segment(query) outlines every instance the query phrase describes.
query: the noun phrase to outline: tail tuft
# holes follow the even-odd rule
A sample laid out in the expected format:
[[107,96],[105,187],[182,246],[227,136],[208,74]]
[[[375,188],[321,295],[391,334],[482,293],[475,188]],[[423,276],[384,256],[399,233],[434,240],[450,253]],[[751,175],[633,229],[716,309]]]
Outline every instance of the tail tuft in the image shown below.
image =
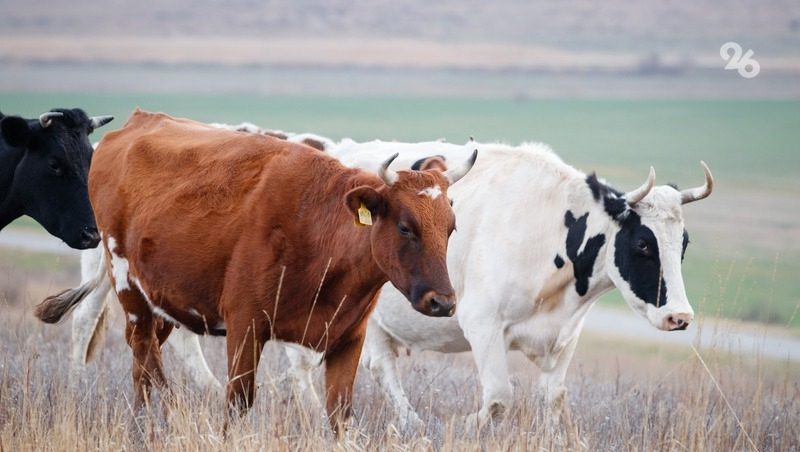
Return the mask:
[[37,306],[34,311],[34,315],[42,321],[51,324],[59,322],[69,312],[92,290],[87,285],[83,285],[77,288],[68,289],[56,295],[48,297]]

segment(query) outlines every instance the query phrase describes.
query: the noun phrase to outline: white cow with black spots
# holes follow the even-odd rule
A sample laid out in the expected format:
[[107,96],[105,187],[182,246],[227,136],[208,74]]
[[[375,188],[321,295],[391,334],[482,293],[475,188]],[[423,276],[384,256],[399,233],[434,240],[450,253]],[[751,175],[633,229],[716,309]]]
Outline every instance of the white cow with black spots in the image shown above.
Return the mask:
[[[386,156],[399,151],[396,168],[409,167],[429,157],[432,148],[446,160],[460,161],[477,147],[482,157],[461,183],[450,190],[457,219],[457,231],[449,240],[448,265],[460,302],[453,318],[427,318],[411,310],[391,285],[384,286],[378,306],[371,316],[361,361],[388,396],[403,427],[417,427],[422,424],[401,387],[396,365],[399,347],[452,353],[472,350],[482,387],[482,405],[468,420],[482,425],[507,410],[513,401],[507,361],[507,350],[520,350],[542,370],[538,387],[550,407],[559,408],[565,396],[564,379],[587,314],[600,295],[617,286],[632,309],[644,316],[656,328],[667,331],[685,329],[694,318],[681,275],[681,262],[688,240],[683,224],[682,205],[710,195],[714,179],[704,163],[705,181],[702,187],[681,191],[669,186],[656,186],[653,168],[643,185],[627,193],[620,193],[596,178],[567,165],[544,144],[529,144],[517,147],[469,142],[465,146],[442,143],[343,142],[329,151],[346,164],[374,170]],[[311,390],[309,372],[320,362],[311,352],[288,348],[297,383]],[[195,345],[188,367],[202,370],[206,364]],[[433,196],[435,188],[421,195]]]

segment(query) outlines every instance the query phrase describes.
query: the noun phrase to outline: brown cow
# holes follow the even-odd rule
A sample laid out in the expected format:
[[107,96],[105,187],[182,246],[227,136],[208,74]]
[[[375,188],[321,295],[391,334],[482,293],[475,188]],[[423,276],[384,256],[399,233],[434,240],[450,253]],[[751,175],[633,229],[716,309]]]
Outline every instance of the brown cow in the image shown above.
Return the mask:
[[136,110],[122,129],[106,134],[94,155],[88,188],[103,240],[105,266],[92,281],[43,301],[36,313],[45,322],[55,322],[109,276],[127,316],[126,339],[134,353],[135,408],[143,408],[152,384],[165,387],[160,347],[177,323],[199,334],[227,335],[228,372],[227,399],[233,411],[244,412],[254,401],[256,368],[265,340],[292,341],[325,353],[327,408],[333,424],[350,414],[351,394],[368,318],[382,285],[390,280],[420,312],[433,316],[448,316],[454,313],[455,296],[446,268],[446,247],[456,222],[445,191],[471,168],[477,154],[457,170],[388,171],[389,158],[377,175],[342,166],[336,159],[308,147],[261,135],[236,133],[187,120]]

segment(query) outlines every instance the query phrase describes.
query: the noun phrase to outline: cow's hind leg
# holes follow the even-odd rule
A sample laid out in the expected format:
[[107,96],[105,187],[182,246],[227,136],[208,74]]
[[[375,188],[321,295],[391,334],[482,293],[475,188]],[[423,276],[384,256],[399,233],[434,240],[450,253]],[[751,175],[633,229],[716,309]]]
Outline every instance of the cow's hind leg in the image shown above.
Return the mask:
[[178,328],[173,333],[170,340],[167,343],[175,353],[177,359],[184,367],[194,385],[206,392],[222,392],[222,386],[210,370],[201,349],[198,335],[185,328]]
[[313,350],[291,344],[285,345],[285,352],[290,364],[287,374],[287,378],[292,389],[307,405],[317,408],[321,408],[322,404],[315,388],[313,377],[313,373],[319,366],[321,358],[319,353],[313,351]]
[[160,346],[169,335],[172,328],[171,324],[155,317],[140,293],[132,290],[125,290],[118,295],[126,314],[126,340],[132,350],[134,357],[132,373],[134,384],[134,409],[138,414],[146,407],[149,402],[150,391],[153,385],[165,391],[167,387],[163,367]]
[[[107,296],[111,289],[109,278],[105,276],[98,286],[76,307],[72,317],[72,340],[71,377],[77,377],[85,370],[85,366],[93,357],[102,340],[105,327],[105,317],[107,310]],[[96,275],[99,265],[103,265],[102,258],[103,249],[99,247],[95,249],[81,251],[81,285],[90,280]]]

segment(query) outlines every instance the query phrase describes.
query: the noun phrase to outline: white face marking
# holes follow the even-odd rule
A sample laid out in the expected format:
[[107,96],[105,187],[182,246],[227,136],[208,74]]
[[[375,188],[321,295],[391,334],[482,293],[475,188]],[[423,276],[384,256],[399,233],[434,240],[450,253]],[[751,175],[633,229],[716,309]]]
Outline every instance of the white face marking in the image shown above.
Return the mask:
[[116,254],[115,250],[117,249],[116,239],[109,235],[107,241],[107,248],[111,256],[111,262],[112,272],[115,282],[115,289],[118,293],[125,290],[130,290],[130,287],[128,279],[129,271],[129,263],[127,259]]
[[433,185],[435,186],[425,188],[419,192],[418,191],[418,195],[423,195],[428,196],[433,200],[437,199],[438,196],[442,194],[442,193],[441,189],[439,185]]
[[127,313],[127,318],[130,323],[136,323],[138,319],[138,316],[135,314],[131,313]]

